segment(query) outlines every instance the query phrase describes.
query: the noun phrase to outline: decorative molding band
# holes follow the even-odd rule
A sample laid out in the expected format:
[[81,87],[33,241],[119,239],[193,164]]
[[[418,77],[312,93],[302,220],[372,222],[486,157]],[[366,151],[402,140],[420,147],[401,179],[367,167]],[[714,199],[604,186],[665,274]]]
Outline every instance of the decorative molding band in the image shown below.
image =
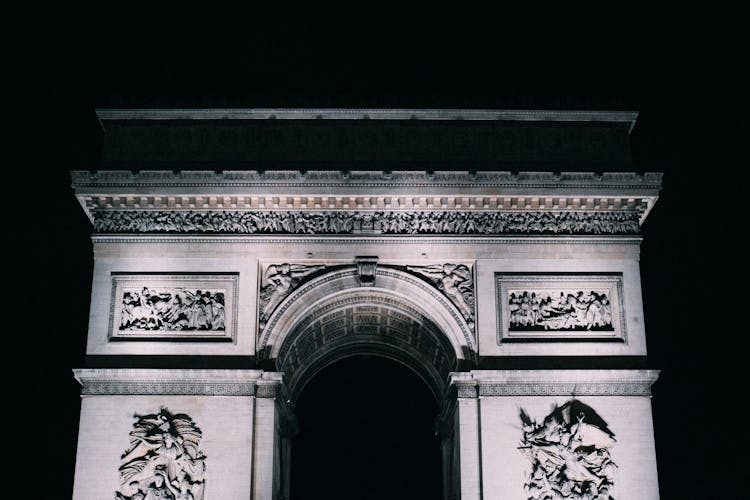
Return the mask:
[[424,235],[391,235],[379,237],[356,235],[347,236],[335,235],[320,235],[313,238],[308,236],[268,235],[228,235],[216,234],[209,237],[205,235],[145,234],[135,236],[131,234],[94,234],[91,239],[97,243],[109,243],[120,244],[127,243],[154,244],[158,243],[177,244],[191,243],[195,244],[206,243],[271,245],[272,244],[325,244],[329,245],[356,244],[426,244],[475,244],[554,245],[620,245],[627,244],[637,246],[642,242],[641,236],[565,236],[553,237],[540,235],[516,236],[474,236],[466,235],[447,238]]
[[650,385],[642,383],[626,383],[614,382],[604,383],[556,382],[544,382],[546,383],[528,384],[480,384],[479,389],[479,396],[543,396],[548,395],[585,396],[651,396]]
[[465,373],[452,373],[449,380],[450,387],[455,387],[458,392],[458,397],[472,397],[467,387],[474,383],[479,396],[647,396],[651,396],[651,387],[658,378],[659,370],[501,370],[495,371],[484,370]]
[[230,370],[156,369],[73,369],[74,376],[82,386],[82,395],[194,395],[217,396],[252,396],[256,394],[256,386],[264,373],[260,370]]
[[275,398],[279,397],[285,401],[289,400],[284,378],[284,372],[264,372],[260,380],[257,381],[256,397],[265,398]]
[[564,195],[508,193],[501,195],[496,193],[468,194],[444,194],[418,195],[394,192],[388,194],[354,195],[339,193],[335,195],[285,194],[250,195],[246,194],[161,194],[152,192],[138,197],[131,194],[92,194],[82,200],[88,210],[162,210],[179,211],[202,210],[226,210],[257,211],[260,217],[265,211],[294,210],[316,214],[322,211],[341,212],[356,210],[365,214],[373,211],[422,212],[446,211],[459,213],[464,212],[506,211],[511,213],[541,211],[645,211],[652,200],[646,196],[628,196],[608,194]]
[[544,110],[444,109],[383,109],[361,108],[357,109],[339,108],[196,108],[165,109],[155,108],[126,109],[119,108],[97,108],[96,113],[102,121],[115,120],[314,120],[421,120],[444,121],[533,121],[634,123],[639,112],[631,111]]
[[534,234],[547,235],[636,235],[640,232],[641,211],[603,211],[579,212],[573,211],[541,212],[527,211],[519,213],[505,212],[456,212],[448,211],[408,212],[363,212],[243,211],[210,210],[206,211],[122,210],[94,210],[94,231],[101,234],[116,233],[150,233],[282,234],[308,236],[312,234],[380,234],[431,235],[435,234],[470,235]]
[[642,191],[655,195],[661,187],[662,174],[657,172],[638,173],[634,172],[554,172],[468,171],[411,171],[361,170],[355,171],[333,170],[270,170],[266,171],[248,170],[199,171],[145,170],[141,171],[123,170],[79,171],[71,171],[72,183],[76,191],[92,194],[99,189],[134,187],[144,188],[165,187],[182,187],[261,188],[299,187],[320,188],[388,188],[392,189],[421,187],[433,189],[437,188],[508,189],[548,188],[558,192],[563,188],[587,189],[592,192],[619,189]]
[[449,375],[448,380],[449,384],[447,389],[449,394],[453,393],[458,398],[478,398],[478,382],[472,378],[472,372],[455,372],[450,374]]

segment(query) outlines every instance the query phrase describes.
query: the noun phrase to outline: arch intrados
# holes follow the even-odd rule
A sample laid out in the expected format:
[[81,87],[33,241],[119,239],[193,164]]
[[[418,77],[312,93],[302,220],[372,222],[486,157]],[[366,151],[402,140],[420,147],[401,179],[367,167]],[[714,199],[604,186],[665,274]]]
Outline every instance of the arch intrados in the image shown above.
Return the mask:
[[[443,382],[450,372],[458,369],[458,360],[453,345],[433,322],[400,298],[375,290],[369,289],[361,295],[353,294],[349,291],[342,291],[320,302],[311,310],[306,311],[305,318],[285,337],[275,359],[275,369],[286,374],[288,385],[292,387],[309,373],[314,374],[321,359],[336,358],[339,353],[368,354],[383,354],[410,367],[423,378],[436,394],[442,393]],[[342,295],[347,297],[343,304],[337,298]]]

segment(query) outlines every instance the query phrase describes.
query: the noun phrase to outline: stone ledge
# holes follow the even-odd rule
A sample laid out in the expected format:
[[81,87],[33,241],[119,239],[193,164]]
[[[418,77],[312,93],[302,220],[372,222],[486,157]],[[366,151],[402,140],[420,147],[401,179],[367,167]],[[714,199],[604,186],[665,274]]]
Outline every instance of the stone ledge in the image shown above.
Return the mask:
[[254,396],[259,383],[269,383],[283,384],[282,380],[267,380],[271,375],[260,370],[228,370],[220,369],[210,370],[188,369],[73,369],[74,376],[82,386],[82,395],[197,395],[220,396]]
[[651,396],[651,386],[658,380],[659,370],[478,370],[469,372],[452,373],[449,378],[449,387],[456,391],[458,397],[497,396],[550,396],[554,395],[577,396],[581,395],[592,396]]

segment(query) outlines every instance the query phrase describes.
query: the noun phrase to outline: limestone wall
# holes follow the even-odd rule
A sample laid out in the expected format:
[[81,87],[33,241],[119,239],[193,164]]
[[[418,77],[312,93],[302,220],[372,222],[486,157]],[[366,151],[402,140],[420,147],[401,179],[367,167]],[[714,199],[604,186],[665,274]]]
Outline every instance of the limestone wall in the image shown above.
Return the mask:
[[144,494],[150,487],[159,487],[157,476],[168,479],[173,488],[186,487],[196,500],[225,499],[241,499],[254,498],[271,498],[275,477],[279,475],[277,450],[274,445],[282,418],[278,412],[279,404],[285,405],[282,375],[258,370],[169,370],[147,369],[77,369],[75,374],[83,388],[73,499],[80,500],[131,499],[138,489]]
[[478,453],[481,466],[481,497],[465,484],[462,490],[473,498],[488,500],[536,498],[545,489],[563,491],[569,495],[577,488],[587,489],[594,483],[600,496],[606,490],[611,497],[641,500],[652,500],[659,497],[657,473],[649,388],[658,373],[651,371],[613,370],[476,371],[457,376],[459,402],[476,407],[479,415],[461,423],[462,440],[478,436],[471,444],[463,442],[461,450],[473,464]]
[[[291,262],[330,266],[354,265],[355,258],[360,255],[377,256],[379,266],[397,266],[454,263],[467,263],[473,268],[476,303],[475,343],[481,356],[559,355],[645,355],[646,347],[638,262],[639,238],[627,238],[615,241],[604,239],[545,240],[542,244],[536,239],[490,239],[398,238],[394,239],[364,238],[196,238],[141,237],[137,238],[95,237],[95,256],[87,349],[88,355],[141,355],[156,354],[253,356],[257,352],[259,277],[262,266]],[[616,337],[602,342],[583,341],[545,342],[504,341],[500,311],[503,305],[498,295],[496,277],[509,273],[538,274],[559,275],[568,280],[580,275],[618,275],[621,287],[619,304],[622,320]],[[178,342],[150,341],[144,338],[131,342],[111,337],[119,319],[117,307],[122,300],[115,287],[116,278],[133,279],[132,284],[137,287],[139,275],[145,285],[154,280],[184,279],[183,286],[197,290],[210,278],[216,280],[234,280],[233,310],[227,310],[226,338],[215,340],[183,338]],[[588,278],[580,277],[577,286]]]

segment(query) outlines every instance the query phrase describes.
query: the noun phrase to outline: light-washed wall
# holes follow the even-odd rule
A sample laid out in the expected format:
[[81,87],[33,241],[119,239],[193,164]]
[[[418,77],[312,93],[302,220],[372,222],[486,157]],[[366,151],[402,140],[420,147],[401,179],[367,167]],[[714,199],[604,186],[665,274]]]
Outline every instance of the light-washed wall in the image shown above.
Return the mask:
[[[521,421],[519,415],[522,408],[539,423],[548,415],[555,404],[562,405],[572,398],[563,396],[493,397],[479,397],[481,433],[483,500],[527,500],[529,496],[523,487],[532,466],[530,461],[518,448],[522,440]],[[614,497],[632,500],[656,500],[659,496],[650,399],[646,397],[628,396],[582,396],[575,398],[592,407],[607,422],[617,441],[610,451],[611,459],[617,466],[614,478],[614,486],[609,493]]]
[[[533,460],[520,448],[524,443],[524,432],[540,429],[527,421],[526,429],[520,413],[524,411],[531,422],[541,425],[554,409],[574,399],[590,408],[578,407],[586,411],[583,422],[592,425],[583,429],[591,433],[582,443],[597,444],[596,448],[608,449],[611,461],[616,465],[611,493],[614,498],[626,498],[630,500],[657,500],[659,495],[651,406],[651,385],[658,379],[658,371],[652,370],[475,370],[451,374],[450,394],[458,398],[458,408],[476,408],[476,412],[459,412],[456,430],[460,432],[461,444],[462,481],[464,480],[463,465],[475,464],[479,455],[481,494],[472,488],[478,479],[470,474],[468,485],[461,484],[462,500],[527,500],[534,497],[524,487],[533,471]],[[543,448],[540,457],[553,457],[558,450],[554,446]],[[604,431],[603,426],[614,433],[614,442],[603,442]],[[607,424],[600,427],[596,421],[597,414]],[[576,424],[577,415],[568,415],[569,422]]]
[[[604,356],[637,355],[645,356],[647,351],[639,264],[636,259],[606,259],[588,254],[585,247],[581,247],[577,256],[553,259],[489,259],[479,260],[476,267],[478,320],[477,327],[479,353],[483,356],[523,356],[528,355],[545,356]],[[495,273],[565,273],[571,275],[578,273],[617,273],[622,275],[622,301],[624,320],[621,326],[625,331],[625,342],[545,342],[515,343],[501,342],[499,335],[500,329],[499,312],[503,304],[499,304],[495,286]]]
[[[149,245],[126,245],[119,255],[102,256],[95,259],[92,283],[92,289],[87,346],[87,355],[148,355],[152,354],[169,355],[253,355],[255,350],[257,280],[258,264],[253,255],[242,253],[230,257],[213,255],[215,257],[196,255],[188,245],[162,247]],[[136,342],[110,341],[108,337],[110,328],[112,301],[112,273],[127,273],[131,274],[152,273],[166,274],[175,273],[215,273],[219,275],[236,273],[238,278],[236,331],[234,342],[153,342],[140,340]]]
[[[258,277],[260,263],[304,262],[311,264],[354,264],[355,257],[361,255],[377,255],[381,265],[416,265],[452,262],[475,262],[475,290],[477,307],[476,342],[481,356],[558,355],[645,355],[646,349],[638,260],[639,240],[608,241],[596,239],[554,242],[551,238],[543,243],[521,238],[491,240],[476,238],[451,239],[426,237],[325,239],[321,238],[189,238],[138,237],[138,241],[105,237],[94,237],[95,256],[87,344],[87,355],[220,355],[251,356],[256,354]],[[564,343],[500,344],[498,340],[498,309],[494,275],[498,272],[553,272],[574,273],[583,272],[622,273],[627,335],[625,343],[570,342]],[[238,280],[236,335],[234,342],[113,342],[108,339],[112,305],[112,273],[236,273]]]
[[82,399],[73,499],[78,500],[99,500],[112,499],[120,487],[119,467],[121,454],[130,446],[129,434],[133,427],[135,414],[143,415],[157,413],[162,405],[174,413],[184,413],[190,416],[203,433],[199,448],[206,456],[205,500],[245,500],[250,498],[255,396],[195,396],[127,395],[86,395]]

